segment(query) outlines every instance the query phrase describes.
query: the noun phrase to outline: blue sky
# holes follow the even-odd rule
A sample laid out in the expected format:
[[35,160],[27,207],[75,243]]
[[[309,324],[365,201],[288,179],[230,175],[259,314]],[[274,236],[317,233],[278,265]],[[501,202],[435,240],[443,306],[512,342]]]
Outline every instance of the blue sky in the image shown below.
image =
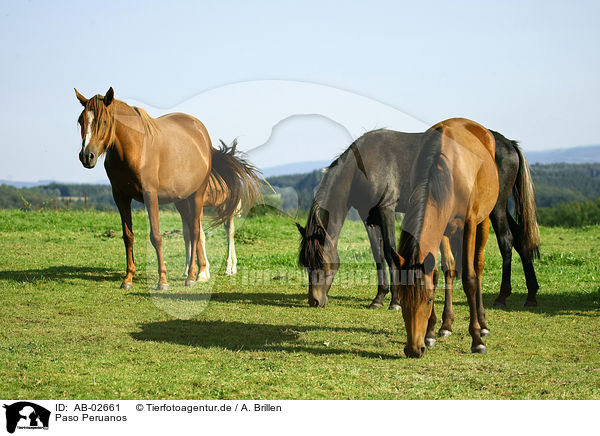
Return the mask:
[[[385,2],[370,1],[357,6],[336,2],[80,2],[14,2],[0,5],[0,37],[2,64],[0,71],[0,122],[1,142],[0,179],[25,180],[52,179],[71,181],[93,181],[105,178],[103,167],[85,171],[77,159],[80,142],[76,121],[81,109],[74,97],[73,86],[88,96],[114,87],[117,98],[133,99],[166,112],[195,96],[220,87],[241,82],[270,79],[309,82],[341,89],[382,103],[431,124],[453,116],[466,116],[521,142],[526,151],[600,143],[597,125],[600,96],[599,27],[596,23],[600,8],[596,2],[509,1],[497,2]],[[261,100],[255,101],[257,111],[240,112],[235,97],[222,101],[216,111],[232,119],[254,117],[260,125]],[[285,162],[286,135],[280,134],[277,146]],[[248,132],[236,131],[218,133],[230,139]]]

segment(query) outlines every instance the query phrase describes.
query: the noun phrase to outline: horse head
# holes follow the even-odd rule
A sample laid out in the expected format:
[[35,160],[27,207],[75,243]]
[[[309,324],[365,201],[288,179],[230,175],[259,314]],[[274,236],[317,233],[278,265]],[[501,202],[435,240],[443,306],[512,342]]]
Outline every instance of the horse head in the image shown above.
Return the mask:
[[433,306],[434,292],[437,284],[438,274],[434,255],[430,252],[421,263],[410,263],[395,252],[394,260],[400,273],[399,282],[392,285],[401,287],[398,292],[407,334],[407,342],[404,350],[406,357],[423,357],[426,351],[425,338]]
[[79,154],[79,158],[84,167],[91,169],[96,165],[98,157],[107,150],[114,140],[114,126],[113,117],[110,108],[114,100],[114,92],[112,86],[107,92],[105,96],[97,95],[89,99],[86,98],[75,89],[76,96],[84,108],[79,117],[78,122],[81,129],[82,147]]
[[329,235],[326,230],[328,215],[327,211],[314,205],[309,215],[307,227],[305,228],[298,224],[297,227],[302,237],[299,259],[299,264],[304,267],[308,274],[309,285],[308,290],[308,302],[311,307],[325,307],[328,302],[328,293],[334,278],[339,268],[339,256],[333,240]]

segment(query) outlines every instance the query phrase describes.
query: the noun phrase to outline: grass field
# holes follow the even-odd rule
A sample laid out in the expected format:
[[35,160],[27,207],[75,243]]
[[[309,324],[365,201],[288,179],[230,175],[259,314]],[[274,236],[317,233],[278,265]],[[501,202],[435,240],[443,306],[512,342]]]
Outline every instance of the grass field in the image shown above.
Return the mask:
[[[178,215],[167,212],[160,215],[171,291],[156,292],[156,259],[148,238],[145,213],[135,214],[137,276],[132,291],[119,290],[125,266],[118,214],[95,212],[25,212],[0,210],[0,397],[19,399],[142,399],[146,398],[209,399],[600,399],[600,226],[577,229],[542,228],[542,259],[535,262],[541,287],[536,308],[522,308],[526,292],[520,263],[513,264],[513,293],[505,310],[490,308],[499,288],[501,258],[493,235],[488,243],[484,285],[484,300],[492,336],[487,339],[488,355],[471,355],[468,331],[468,309],[460,284],[456,288],[454,335],[438,340],[438,344],[419,360],[403,358],[404,330],[401,312],[365,309],[374,295],[374,268],[365,231],[360,222],[346,222],[340,242],[341,271],[330,293],[329,307],[320,310],[307,307],[305,275],[296,266],[298,235],[291,218],[270,215],[237,221],[238,277],[223,276],[225,240],[222,227],[208,234],[207,242],[213,280],[190,291],[183,286],[183,241]],[[435,301],[438,318],[442,311],[443,294],[438,288]],[[360,284],[348,284],[353,276]]]

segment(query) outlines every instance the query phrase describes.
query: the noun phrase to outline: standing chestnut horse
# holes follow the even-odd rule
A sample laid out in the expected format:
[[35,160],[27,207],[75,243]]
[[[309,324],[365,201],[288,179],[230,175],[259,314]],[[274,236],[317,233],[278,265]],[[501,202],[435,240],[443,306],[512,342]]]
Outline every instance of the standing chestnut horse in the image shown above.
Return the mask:
[[114,91],[110,87],[105,96],[97,95],[88,99],[75,90],[77,98],[84,107],[78,121],[81,127],[82,145],[79,158],[85,168],[94,168],[99,156],[106,153],[104,165],[113,190],[113,196],[121,216],[127,263],[127,273],[121,285],[125,289],[130,289],[135,271],[133,248],[134,237],[131,214],[131,200],[135,199],[144,203],[147,209],[150,223],[150,239],[157,253],[159,279],[157,289],[168,291],[167,272],[162,253],[162,238],[159,227],[159,203],[175,203],[184,224],[184,231],[191,235],[191,255],[186,285],[191,287],[198,280],[207,280],[207,261],[204,248],[204,240],[200,238],[200,224],[202,219],[205,191],[210,181],[227,190],[229,194],[225,202],[216,207],[218,215],[217,223],[225,222],[235,213],[241,201],[248,208],[260,194],[260,176],[254,167],[236,156],[234,148],[223,147],[219,149],[213,148],[206,128],[200,121],[190,115],[174,113],[153,119],[143,110],[114,99]]
[[467,119],[455,118],[438,123],[425,133],[420,151],[411,174],[412,193],[404,220],[398,250],[394,255],[400,275],[391,282],[400,298],[407,336],[407,343],[404,350],[407,357],[422,357],[426,351],[425,338],[435,338],[434,330],[436,319],[433,304],[434,292],[437,280],[436,255],[445,235],[451,240],[458,241],[462,249],[462,280],[470,311],[469,333],[472,337],[471,351],[475,353],[485,353],[486,349],[481,337],[488,334],[481,292],[481,282],[484,263],[484,250],[489,231],[489,216],[497,201],[499,189],[498,174],[494,160],[495,144],[493,135],[481,125]]

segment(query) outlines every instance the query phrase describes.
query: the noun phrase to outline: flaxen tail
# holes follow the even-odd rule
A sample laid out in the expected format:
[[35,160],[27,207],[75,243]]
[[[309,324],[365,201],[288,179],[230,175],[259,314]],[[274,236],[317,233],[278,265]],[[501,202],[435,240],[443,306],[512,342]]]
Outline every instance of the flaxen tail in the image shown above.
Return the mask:
[[237,152],[237,139],[229,147],[221,140],[221,147],[213,149],[211,176],[209,182],[208,190],[212,189],[224,193],[224,200],[215,206],[218,217],[213,221],[212,225],[222,224],[235,214],[246,212],[258,202],[262,201],[261,185],[264,180],[260,171],[246,160],[241,153]]
[[519,232],[523,242],[524,251],[523,255],[529,259],[539,258],[540,235],[537,220],[537,216],[534,187],[531,176],[529,165],[525,159],[520,148],[516,142],[511,141],[519,157],[519,169],[513,191],[513,195],[515,202],[515,220],[520,232]]

